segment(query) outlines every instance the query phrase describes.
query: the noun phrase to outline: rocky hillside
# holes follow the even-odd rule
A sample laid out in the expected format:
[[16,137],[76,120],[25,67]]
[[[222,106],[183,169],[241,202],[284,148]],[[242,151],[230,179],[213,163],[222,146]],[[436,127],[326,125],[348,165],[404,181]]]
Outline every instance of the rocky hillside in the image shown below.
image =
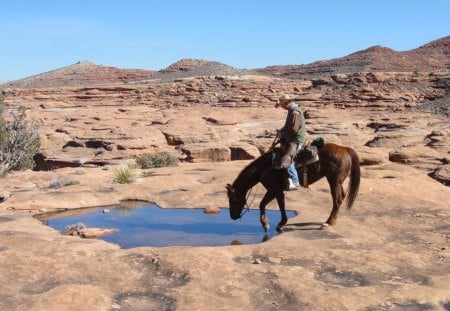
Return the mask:
[[252,71],[237,69],[219,62],[205,60],[187,59],[183,59],[159,71],[152,71],[140,69],[122,69],[107,66],[97,65],[89,61],[84,61],[61,68],[40,74],[14,81],[4,81],[4,85],[0,85],[3,88],[41,88],[71,86],[83,86],[100,85],[116,83],[145,82],[149,80],[160,81],[167,81],[180,79],[190,77],[215,76],[239,76],[247,74]]
[[183,59],[162,70],[159,72],[163,74],[167,73],[171,73],[186,72],[191,71],[197,68],[197,67],[205,65],[209,63],[209,61],[208,60],[198,59]]
[[242,76],[251,73],[251,71],[247,70],[238,69],[219,62],[205,60],[187,59],[183,59],[156,73],[152,78],[167,81],[186,78],[193,77],[218,76]]
[[111,83],[126,82],[130,80],[145,79],[152,77],[156,72],[140,69],[121,69],[114,67],[97,65],[89,61],[81,61],[74,64],[47,72],[18,80],[14,81],[10,81],[1,87],[28,88],[57,87],[66,86],[74,86]]
[[351,74],[363,72],[390,72],[413,73],[429,72],[438,73],[447,72],[450,67],[450,35],[424,45],[414,50],[399,52],[386,47],[376,46],[339,58],[328,60],[320,61],[305,65],[272,66],[250,70],[238,69],[219,62],[197,59],[183,59],[159,71],[154,71],[139,69],[121,69],[114,67],[97,65],[89,61],[84,61],[65,67],[15,81],[10,81],[0,86],[4,88],[37,88],[71,86],[90,86],[97,84],[125,83],[152,80],[167,81],[192,77],[215,76],[265,75],[282,78],[297,79],[308,79],[328,76],[338,74]]
[[399,52],[386,47],[376,46],[339,58],[311,63],[306,65],[271,66],[257,70],[258,73],[273,75],[288,78],[301,78],[307,76],[314,76],[330,74],[343,73],[347,74],[360,72],[446,72],[450,67],[450,35],[424,45],[414,50]]

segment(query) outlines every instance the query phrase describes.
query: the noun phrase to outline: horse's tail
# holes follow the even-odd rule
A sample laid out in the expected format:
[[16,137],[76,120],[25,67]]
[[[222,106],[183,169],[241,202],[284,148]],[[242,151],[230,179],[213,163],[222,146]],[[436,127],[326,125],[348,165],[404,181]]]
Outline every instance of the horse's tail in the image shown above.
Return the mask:
[[359,158],[355,150],[349,147],[347,147],[347,151],[349,155],[351,158],[351,166],[350,179],[348,191],[346,197],[346,206],[347,210],[350,210],[357,196],[359,190],[360,182],[360,163]]

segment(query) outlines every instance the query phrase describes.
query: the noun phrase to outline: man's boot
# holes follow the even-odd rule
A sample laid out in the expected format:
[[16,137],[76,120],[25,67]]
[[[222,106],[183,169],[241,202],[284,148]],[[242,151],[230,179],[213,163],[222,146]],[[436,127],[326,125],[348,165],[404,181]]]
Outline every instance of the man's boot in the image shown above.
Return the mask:
[[286,191],[291,191],[298,190],[299,188],[299,186],[296,186],[293,182],[291,178],[288,178],[288,184],[286,188]]

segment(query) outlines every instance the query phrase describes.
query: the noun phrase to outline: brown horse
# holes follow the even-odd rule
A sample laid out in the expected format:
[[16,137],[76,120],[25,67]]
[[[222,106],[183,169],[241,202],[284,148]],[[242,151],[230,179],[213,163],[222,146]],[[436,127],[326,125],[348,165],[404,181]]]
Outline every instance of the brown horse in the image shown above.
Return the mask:
[[[310,184],[315,182],[325,176],[329,184],[333,202],[333,207],[329,218],[322,226],[335,225],[340,206],[346,197],[346,208],[350,210],[355,200],[358,193],[360,182],[360,165],[358,156],[354,149],[347,147],[331,143],[326,143],[318,150],[319,161],[311,164],[307,166],[308,174],[308,181]],[[265,231],[269,231],[269,223],[265,214],[265,208],[267,204],[275,198],[277,201],[281,214],[281,220],[277,226],[277,231],[281,231],[283,226],[287,223],[287,218],[285,210],[285,197],[284,190],[285,170],[278,170],[273,168],[272,163],[273,150],[264,154],[252,162],[242,170],[232,185],[228,184],[226,185],[229,200],[230,212],[230,217],[234,220],[239,219],[243,214],[244,207],[248,208],[247,203],[247,194],[251,188],[260,181],[267,190],[259,206],[260,212],[260,221]],[[344,181],[349,174],[351,176],[347,193],[344,192],[343,185]],[[300,170],[298,176],[302,176]]]

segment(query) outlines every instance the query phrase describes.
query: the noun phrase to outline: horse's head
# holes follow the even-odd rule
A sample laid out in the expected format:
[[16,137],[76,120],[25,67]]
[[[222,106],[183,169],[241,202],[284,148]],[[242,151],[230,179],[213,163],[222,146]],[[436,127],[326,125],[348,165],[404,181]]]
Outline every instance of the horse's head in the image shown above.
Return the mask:
[[235,220],[239,219],[242,215],[242,211],[243,209],[246,205],[246,198],[245,193],[240,192],[235,190],[234,187],[229,184],[228,183],[226,187],[229,200],[229,204],[230,216],[233,220]]

